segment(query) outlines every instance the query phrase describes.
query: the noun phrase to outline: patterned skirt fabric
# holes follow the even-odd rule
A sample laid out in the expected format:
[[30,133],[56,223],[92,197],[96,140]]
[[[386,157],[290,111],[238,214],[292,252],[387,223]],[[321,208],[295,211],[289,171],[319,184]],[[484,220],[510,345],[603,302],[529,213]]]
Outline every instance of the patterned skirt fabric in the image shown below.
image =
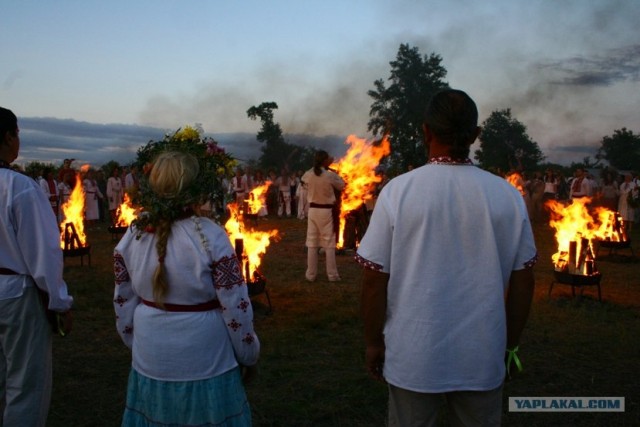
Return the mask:
[[206,380],[177,382],[161,381],[148,378],[131,369],[129,377],[125,410],[122,422],[122,427],[177,426],[214,426],[237,427],[251,426],[251,416],[250,409],[242,383],[239,367],[220,375]]

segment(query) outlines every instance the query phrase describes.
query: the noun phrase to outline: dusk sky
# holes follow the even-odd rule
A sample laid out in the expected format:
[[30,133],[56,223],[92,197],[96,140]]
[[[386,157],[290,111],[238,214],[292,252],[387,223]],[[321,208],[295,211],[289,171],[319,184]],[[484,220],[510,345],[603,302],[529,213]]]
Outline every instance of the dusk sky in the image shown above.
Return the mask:
[[[360,0],[291,1],[139,0],[62,0],[56,1],[6,0],[0,15],[0,105],[13,110],[21,120],[41,118],[66,120],[49,128],[40,120],[38,129],[22,126],[22,160],[60,161],[67,156],[100,164],[116,157],[133,158],[136,149],[154,137],[153,128],[174,130],[186,124],[201,123],[207,134],[255,133],[261,123],[247,119],[246,109],[269,100],[279,104],[274,117],[287,134],[333,135],[369,137],[366,129],[372,100],[367,94],[376,79],[387,78],[401,42],[417,47],[422,55],[434,53],[442,57],[449,85],[466,91],[477,101],[482,121],[493,111],[509,107],[550,161],[568,164],[594,154],[604,136],[624,127],[638,133],[640,129],[640,1],[594,0],[497,0],[484,2],[468,0],[404,1]],[[92,130],[76,133],[67,130],[75,126]]]

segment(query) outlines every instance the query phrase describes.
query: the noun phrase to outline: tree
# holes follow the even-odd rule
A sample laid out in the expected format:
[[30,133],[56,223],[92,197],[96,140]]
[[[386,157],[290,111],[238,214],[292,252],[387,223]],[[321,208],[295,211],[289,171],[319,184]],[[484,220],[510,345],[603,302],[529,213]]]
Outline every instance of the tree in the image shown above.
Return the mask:
[[516,119],[512,117],[510,109],[494,111],[482,124],[482,131],[480,135],[480,148],[475,151],[475,157],[483,168],[507,172],[513,170],[525,171],[537,169],[538,165],[545,158],[536,142],[532,141],[526,132],[526,127]]
[[273,110],[277,109],[278,105],[274,102],[264,102],[257,106],[253,106],[247,110],[247,114],[250,119],[254,120],[261,119],[262,126],[256,137],[258,141],[264,143],[261,149],[262,154],[259,160],[259,166],[267,170],[272,169],[279,173],[282,168],[292,172],[301,169],[308,168],[313,158],[313,149],[305,147],[289,144],[285,141],[282,130],[279,124],[274,121],[274,117]]
[[601,145],[595,158],[607,160],[612,167],[621,170],[633,170],[640,167],[640,136],[625,128],[619,130],[615,130],[613,136],[605,136],[602,140]]
[[422,125],[425,111],[430,98],[438,91],[447,88],[448,84],[444,81],[447,71],[441,64],[442,58],[435,54],[421,56],[417,47],[411,47],[407,44],[401,44],[395,60],[390,62],[391,70],[388,88],[382,78],[374,82],[375,89],[368,91],[368,95],[374,99],[370,109],[370,118],[367,129],[375,135],[387,135],[391,146],[391,155],[386,161],[392,171],[404,172],[410,164],[418,166],[426,162],[426,150],[423,143]]
[[49,163],[45,163],[37,161],[34,161],[27,164],[26,165],[24,170],[26,174],[34,178],[41,176],[46,179],[48,173],[56,170],[57,169],[53,164]]

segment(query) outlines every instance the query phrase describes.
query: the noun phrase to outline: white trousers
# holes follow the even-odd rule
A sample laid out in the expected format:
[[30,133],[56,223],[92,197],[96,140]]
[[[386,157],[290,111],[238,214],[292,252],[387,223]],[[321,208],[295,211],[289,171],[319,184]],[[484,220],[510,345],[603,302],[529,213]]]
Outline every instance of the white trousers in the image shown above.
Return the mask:
[[34,427],[45,426],[50,404],[52,381],[52,334],[46,318],[45,311],[40,301],[36,288],[28,286],[21,297],[4,300],[0,300],[0,411],[4,427],[23,426]]

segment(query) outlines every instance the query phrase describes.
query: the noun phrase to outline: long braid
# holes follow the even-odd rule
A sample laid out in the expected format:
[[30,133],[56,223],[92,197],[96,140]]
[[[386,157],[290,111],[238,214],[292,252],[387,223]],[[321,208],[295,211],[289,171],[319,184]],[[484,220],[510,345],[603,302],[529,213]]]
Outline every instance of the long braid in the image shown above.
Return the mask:
[[168,239],[171,232],[171,223],[165,220],[161,220],[156,228],[155,232],[157,239],[156,244],[156,248],[158,255],[158,265],[154,273],[152,285],[154,301],[162,307],[165,298],[168,292],[168,283],[166,279],[164,260],[166,253]]

